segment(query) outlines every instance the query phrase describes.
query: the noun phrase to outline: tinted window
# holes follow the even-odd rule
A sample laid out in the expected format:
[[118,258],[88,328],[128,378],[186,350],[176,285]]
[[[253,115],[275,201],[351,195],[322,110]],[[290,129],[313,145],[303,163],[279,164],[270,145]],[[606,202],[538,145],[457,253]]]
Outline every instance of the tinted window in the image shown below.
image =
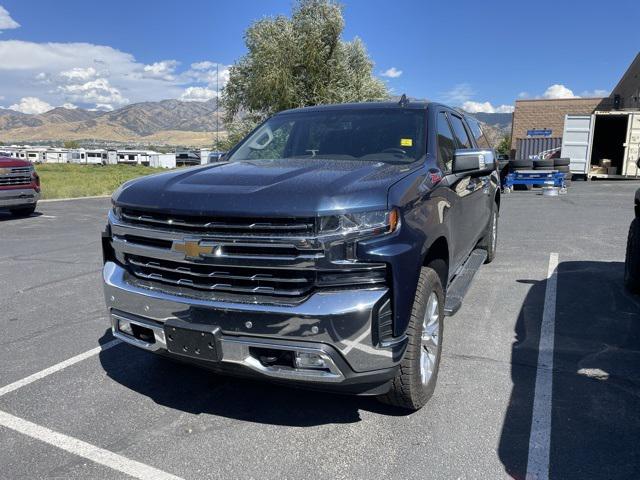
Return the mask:
[[438,151],[439,161],[447,172],[451,171],[455,149],[456,148],[454,138],[445,114],[443,111],[438,114],[437,125]]
[[491,146],[483,132],[478,121],[475,119],[467,116],[466,120],[471,132],[474,137],[479,148],[491,148]]
[[411,162],[421,159],[425,154],[426,147],[425,134],[425,110],[411,109],[368,109],[352,110],[354,109],[299,112],[274,116],[248,137],[230,157],[230,161],[295,158],[300,159],[313,158],[337,160],[352,160],[378,162]]
[[449,115],[449,116],[454,133],[460,145],[460,148],[472,148],[472,144],[469,138],[461,118],[454,115]]

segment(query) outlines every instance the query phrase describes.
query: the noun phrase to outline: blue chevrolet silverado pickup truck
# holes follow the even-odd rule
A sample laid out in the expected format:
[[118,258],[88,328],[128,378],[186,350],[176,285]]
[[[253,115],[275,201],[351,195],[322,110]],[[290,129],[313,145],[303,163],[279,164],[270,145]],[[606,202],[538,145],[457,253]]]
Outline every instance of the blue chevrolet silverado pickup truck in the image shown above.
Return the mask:
[[386,403],[417,411],[433,395],[441,359],[444,317],[457,311],[476,269],[495,258],[501,192],[494,154],[477,121],[441,104],[403,100],[399,102],[328,105],[284,111],[268,119],[215,164],[154,175],[126,183],[114,193],[103,240],[105,297],[115,336],[135,346],[232,375],[249,375],[304,387],[380,397]]

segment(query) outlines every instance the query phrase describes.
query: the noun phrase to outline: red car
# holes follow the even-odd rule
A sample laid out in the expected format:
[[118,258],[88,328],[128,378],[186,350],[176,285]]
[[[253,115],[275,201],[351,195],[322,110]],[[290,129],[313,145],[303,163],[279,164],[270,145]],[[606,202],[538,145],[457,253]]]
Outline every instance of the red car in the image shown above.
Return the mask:
[[30,162],[4,156],[0,156],[0,210],[8,210],[15,216],[30,216],[35,210],[37,202],[40,196],[40,180],[33,166]]

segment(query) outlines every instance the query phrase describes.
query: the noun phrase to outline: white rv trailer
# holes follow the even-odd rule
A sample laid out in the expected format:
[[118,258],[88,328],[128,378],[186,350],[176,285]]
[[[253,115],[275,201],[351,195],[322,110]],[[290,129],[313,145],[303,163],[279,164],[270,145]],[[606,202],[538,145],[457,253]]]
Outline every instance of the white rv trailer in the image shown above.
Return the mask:
[[70,158],[69,150],[61,148],[49,148],[45,153],[45,163],[68,163]]
[[98,164],[102,165],[107,163],[107,156],[108,158],[107,150],[103,149],[87,149],[86,152],[86,162],[84,163],[91,164]]
[[30,161],[34,163],[43,163],[46,159],[46,155],[47,147],[29,147],[25,149],[26,157],[20,157]]
[[153,155],[158,155],[158,152],[145,150],[117,150],[117,159],[118,163],[138,164],[145,165],[150,165],[150,157]]
[[69,150],[69,163],[75,163],[77,164],[86,163],[86,151],[83,148],[79,149]]

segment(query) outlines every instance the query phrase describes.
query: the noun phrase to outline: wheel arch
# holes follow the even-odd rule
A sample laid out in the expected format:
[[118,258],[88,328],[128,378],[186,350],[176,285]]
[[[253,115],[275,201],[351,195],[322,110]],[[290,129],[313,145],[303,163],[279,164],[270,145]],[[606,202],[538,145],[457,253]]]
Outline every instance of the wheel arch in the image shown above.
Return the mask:
[[445,236],[440,236],[433,241],[428,248],[425,254],[422,264],[424,267],[428,266],[434,269],[440,278],[442,286],[446,293],[447,283],[448,285],[450,263],[449,242]]

